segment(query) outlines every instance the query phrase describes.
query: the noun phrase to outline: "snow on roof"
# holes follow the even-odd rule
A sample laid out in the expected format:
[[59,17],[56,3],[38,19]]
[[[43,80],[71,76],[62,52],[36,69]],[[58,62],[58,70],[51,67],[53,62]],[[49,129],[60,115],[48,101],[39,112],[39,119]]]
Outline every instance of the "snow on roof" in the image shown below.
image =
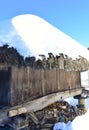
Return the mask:
[[53,26],[41,18],[37,16],[29,14],[24,14],[26,15],[21,15],[17,16],[12,19],[12,23],[19,34],[22,38],[29,49],[30,50],[30,54],[34,56],[38,57],[39,54],[46,54],[44,55],[48,56],[48,53],[51,52],[55,55],[60,54],[58,53],[63,53],[69,56],[70,57],[75,58],[79,56],[80,55],[89,60],[89,51],[84,47],[76,41]]

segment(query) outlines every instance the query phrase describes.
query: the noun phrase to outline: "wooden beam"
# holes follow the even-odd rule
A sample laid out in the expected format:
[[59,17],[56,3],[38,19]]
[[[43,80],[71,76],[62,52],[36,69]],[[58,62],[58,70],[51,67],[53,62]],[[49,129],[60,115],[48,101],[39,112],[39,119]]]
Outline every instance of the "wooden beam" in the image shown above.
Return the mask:
[[22,105],[20,105],[11,109],[10,111],[9,109],[9,117],[11,117],[22,114],[22,113],[26,113],[33,112],[40,110],[57,101],[60,100],[70,97],[78,95],[82,93],[82,89],[80,88],[78,89],[68,90],[66,91],[55,93],[42,97],[34,100],[27,103],[25,103]]
[[9,117],[15,117],[13,116],[19,115],[24,113],[28,113],[37,111],[42,109],[55,102],[66,98],[74,96],[79,95],[82,93],[82,88],[78,88],[78,89],[69,90],[61,92],[55,93],[39,98],[32,101],[30,101],[21,105],[20,105],[6,109],[2,110],[1,108],[0,113],[0,123],[4,123],[4,124],[10,120],[11,118]]

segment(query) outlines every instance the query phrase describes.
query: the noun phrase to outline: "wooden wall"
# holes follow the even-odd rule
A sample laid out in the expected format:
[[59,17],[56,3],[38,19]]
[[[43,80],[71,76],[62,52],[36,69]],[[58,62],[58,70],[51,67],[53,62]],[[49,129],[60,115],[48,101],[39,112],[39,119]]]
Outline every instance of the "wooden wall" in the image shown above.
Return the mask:
[[29,68],[31,67],[23,68],[17,68],[13,67],[12,70],[12,75],[10,91],[11,93],[11,98],[10,103],[12,106],[23,103],[23,102],[32,100],[33,99],[46,95],[52,93],[65,90],[77,88],[81,87],[80,80],[80,73],[76,71],[67,72],[67,71],[57,69],[45,70],[36,70]]

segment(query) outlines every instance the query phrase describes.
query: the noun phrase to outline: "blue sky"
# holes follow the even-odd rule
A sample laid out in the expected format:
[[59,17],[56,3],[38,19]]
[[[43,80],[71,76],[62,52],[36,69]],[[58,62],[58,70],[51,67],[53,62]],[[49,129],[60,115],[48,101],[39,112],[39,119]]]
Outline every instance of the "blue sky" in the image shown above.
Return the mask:
[[4,0],[0,2],[0,32],[6,29],[7,32],[9,28],[9,22],[5,23],[5,21],[11,19],[16,16],[18,15],[25,14],[34,14],[39,16],[47,21],[59,29],[73,38],[78,41],[78,42],[86,47],[88,47],[89,45],[89,0]]

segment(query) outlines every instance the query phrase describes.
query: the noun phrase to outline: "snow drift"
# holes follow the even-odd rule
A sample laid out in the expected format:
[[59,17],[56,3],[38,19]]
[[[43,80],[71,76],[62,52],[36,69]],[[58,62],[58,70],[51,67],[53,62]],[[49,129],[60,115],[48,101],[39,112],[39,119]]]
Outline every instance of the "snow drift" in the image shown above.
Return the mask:
[[24,15],[17,16],[12,19],[12,23],[18,32],[19,34],[22,38],[29,49],[30,51],[30,55],[32,55],[38,57],[39,54],[45,54],[47,57],[48,52],[52,52],[55,55],[61,53],[67,54],[70,57],[75,58],[79,56],[80,55],[88,59],[89,61],[89,51],[84,47],[76,41],[59,30],[41,18],[37,16],[28,14]]

